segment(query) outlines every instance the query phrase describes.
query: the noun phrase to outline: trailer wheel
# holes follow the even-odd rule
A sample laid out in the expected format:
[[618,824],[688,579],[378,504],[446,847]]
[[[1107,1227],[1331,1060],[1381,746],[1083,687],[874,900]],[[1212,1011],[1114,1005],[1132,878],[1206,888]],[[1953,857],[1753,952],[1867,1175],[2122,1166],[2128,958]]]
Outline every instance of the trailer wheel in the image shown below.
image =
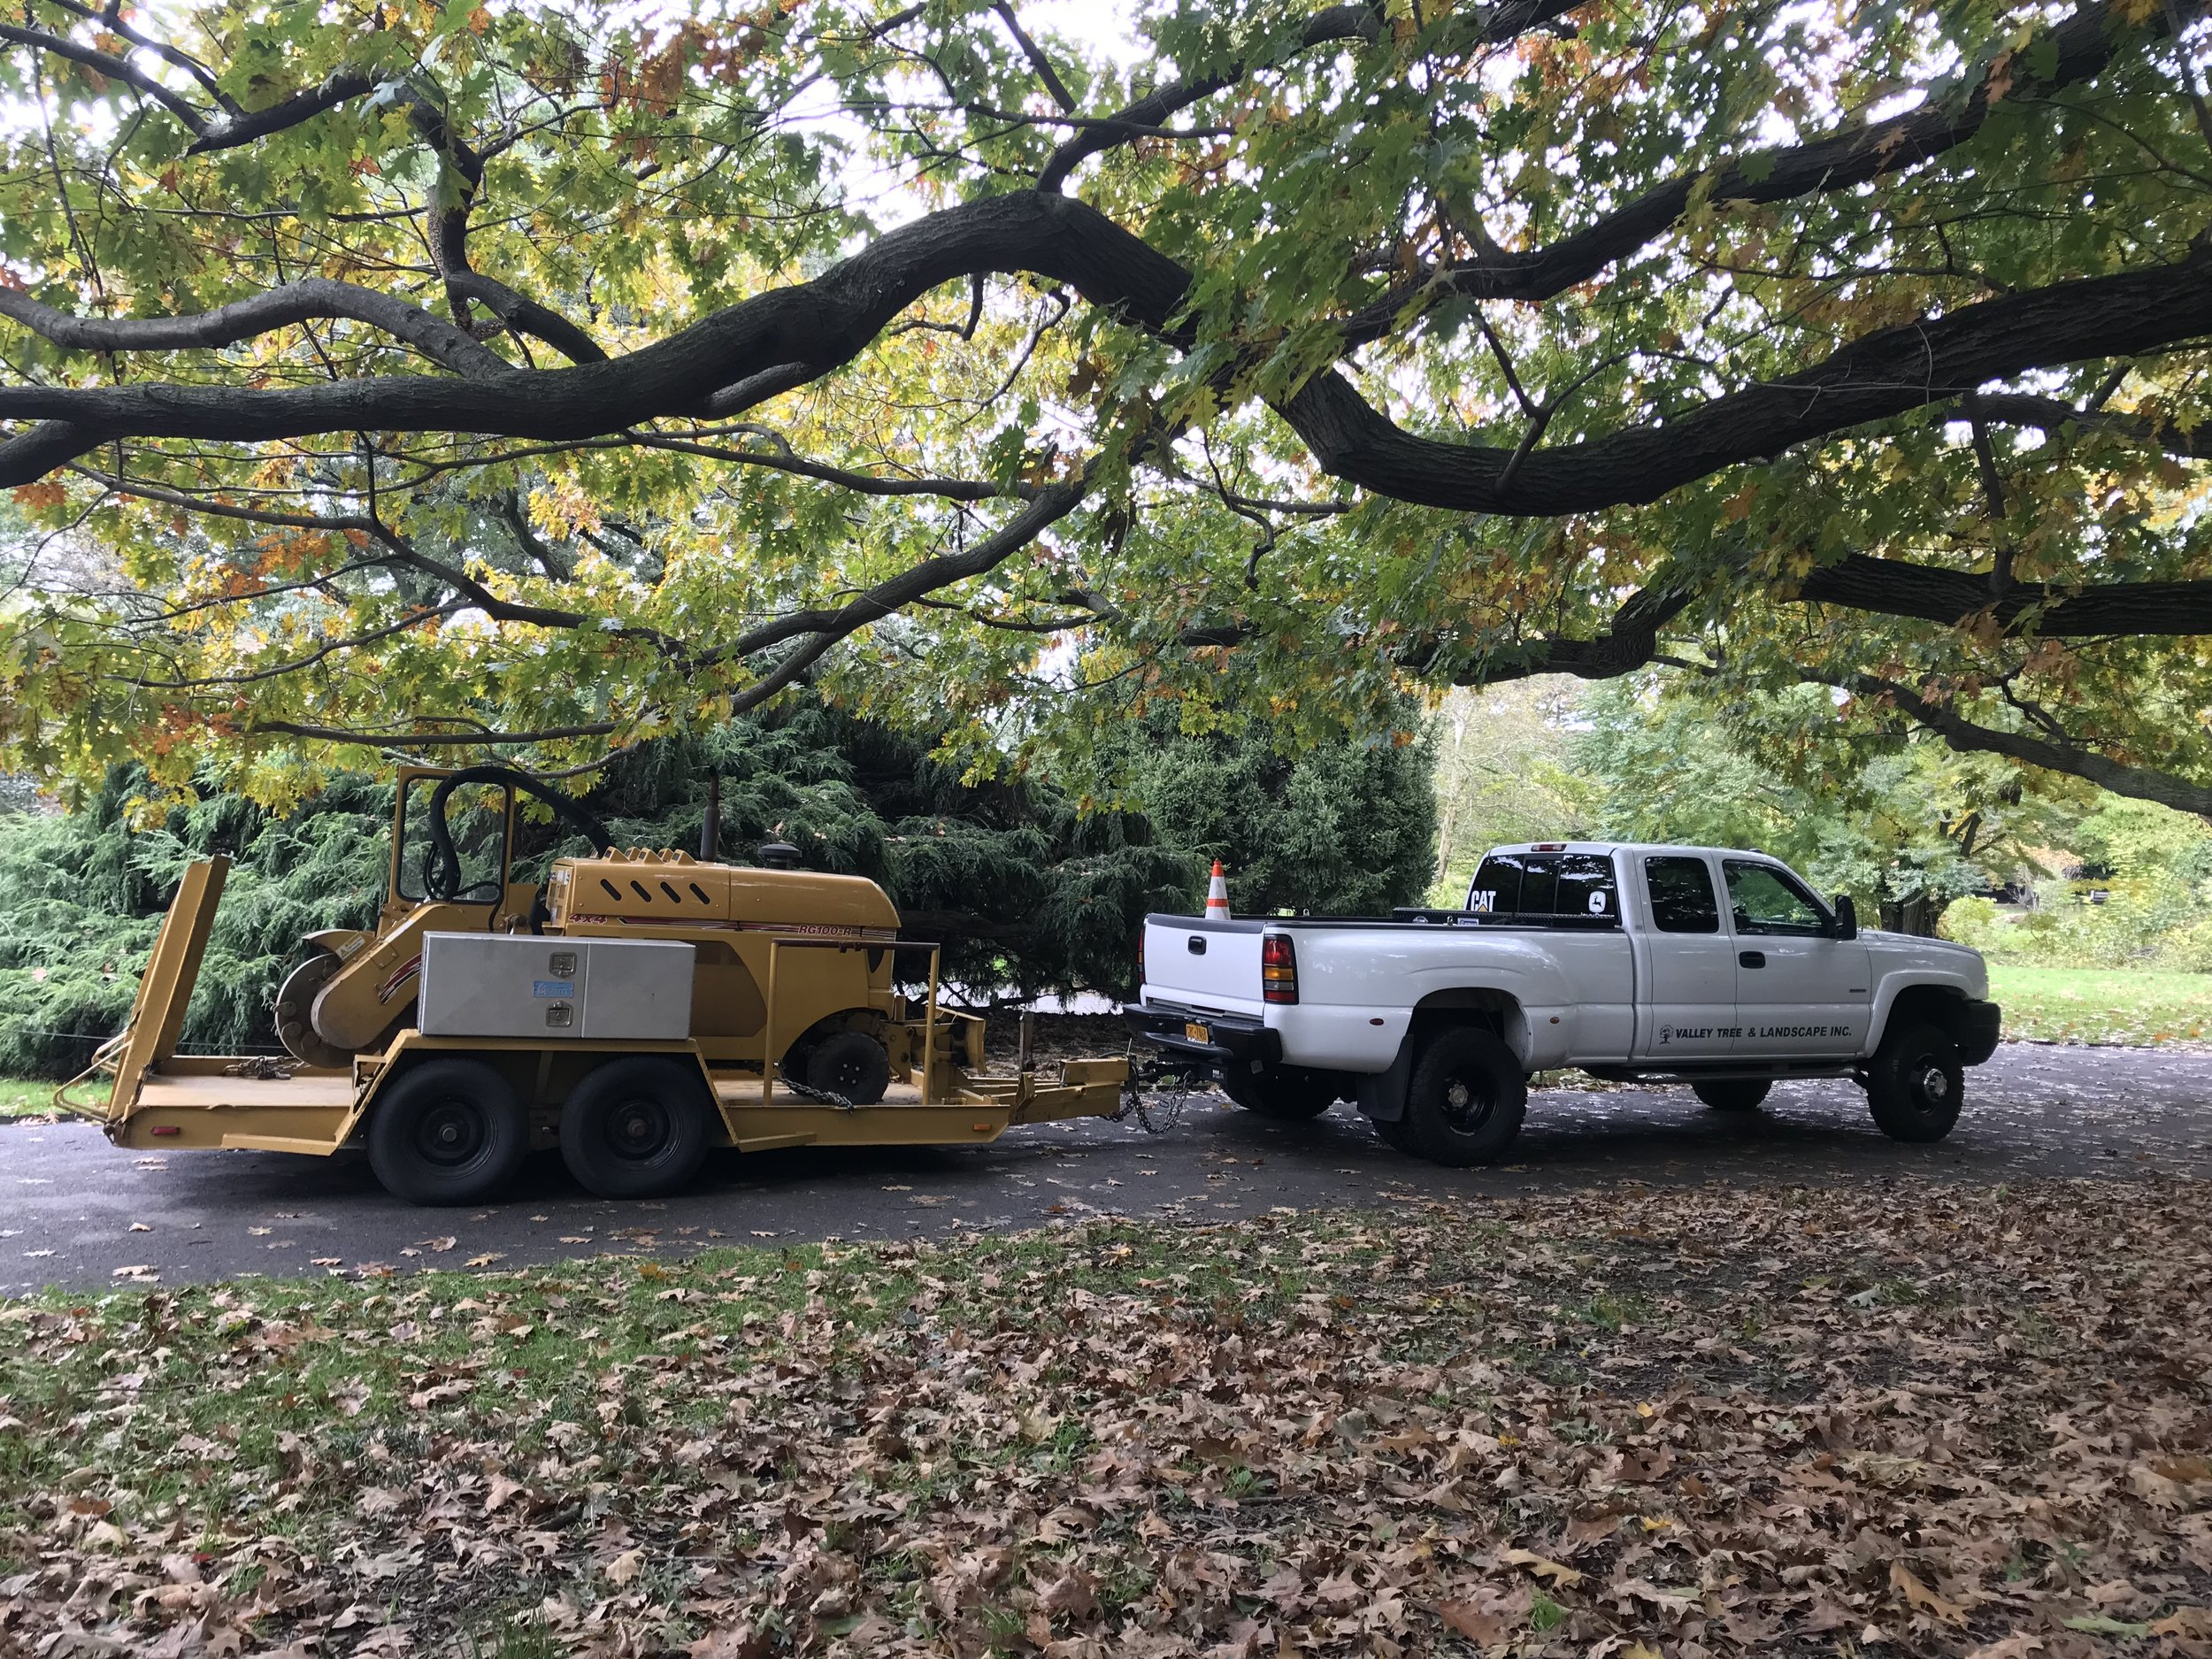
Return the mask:
[[1909,1026],[1885,1040],[1867,1070],[1866,1087],[1870,1113],[1878,1127],[1889,1137],[1908,1142],[1932,1142],[1947,1137],[1957,1120],[1963,1100],[1963,1071],[1956,1048],[1946,1033],[1932,1024]]
[[1772,1084],[1763,1079],[1747,1080],[1720,1080],[1694,1084],[1693,1090],[1697,1098],[1711,1110],[1732,1112],[1745,1112],[1756,1110],[1769,1094]]
[[812,1047],[805,1060],[805,1082],[813,1089],[833,1094],[855,1105],[872,1105],[882,1101],[890,1079],[889,1056],[883,1044],[864,1032],[848,1030],[833,1033]]
[[1344,1079],[1339,1072],[1295,1065],[1278,1065],[1259,1075],[1242,1072],[1233,1066],[1223,1075],[1223,1090],[1235,1104],[1263,1117],[1286,1121],[1307,1120],[1326,1112],[1342,1093]]
[[1502,1156],[1519,1132],[1525,1110],[1527,1081],[1517,1057],[1500,1038],[1485,1029],[1463,1027],[1442,1032],[1427,1044],[1415,1065],[1409,1087],[1405,1126],[1410,1148],[1418,1156],[1440,1164],[1461,1167],[1492,1162]]
[[452,1205],[478,1202],[493,1196],[511,1179],[529,1149],[528,1114],[500,1071],[480,1060],[451,1056],[430,1059],[408,1070],[385,1090],[372,1111],[367,1133],[370,1163],[380,1181],[396,1196],[419,1205]]
[[560,1142],[565,1163],[578,1181],[595,1194],[609,1198],[655,1197],[681,1189],[695,1178],[703,1160],[709,1137],[710,1104],[697,1069],[659,1056],[638,1055],[608,1060],[589,1071],[571,1094],[561,1113]]

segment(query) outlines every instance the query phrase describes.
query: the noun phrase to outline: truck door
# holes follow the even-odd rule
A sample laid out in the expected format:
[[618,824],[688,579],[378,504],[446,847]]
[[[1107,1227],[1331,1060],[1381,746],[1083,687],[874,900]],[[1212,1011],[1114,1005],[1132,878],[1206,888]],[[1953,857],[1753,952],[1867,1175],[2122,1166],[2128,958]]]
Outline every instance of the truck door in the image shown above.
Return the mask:
[[1737,1003],[1743,1029],[1735,1051],[1744,1056],[1847,1057],[1862,1048],[1870,1011],[1868,949],[1863,941],[1836,939],[1829,913],[1789,871],[1761,860],[1723,860],[1738,960]]
[[1723,927],[1711,862],[1701,854],[1652,854],[1640,859],[1647,924],[1636,931],[1640,961],[1636,1058],[1686,1064],[1727,1058],[1733,1049],[1737,1026],[1735,941]]

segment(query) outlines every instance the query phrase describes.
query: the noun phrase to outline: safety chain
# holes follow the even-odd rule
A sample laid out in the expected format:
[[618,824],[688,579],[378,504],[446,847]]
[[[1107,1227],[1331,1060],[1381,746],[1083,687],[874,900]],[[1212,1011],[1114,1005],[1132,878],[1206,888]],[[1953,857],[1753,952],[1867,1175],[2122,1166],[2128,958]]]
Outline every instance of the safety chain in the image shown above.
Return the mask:
[[779,1069],[779,1079],[785,1087],[804,1099],[849,1110],[855,1108],[856,1102],[834,1091],[819,1088],[801,1082]]
[[[1129,1073],[1123,1085],[1120,1105],[1110,1121],[1122,1122],[1133,1118],[1146,1133],[1164,1133],[1175,1125],[1192,1094],[1210,1087],[1210,1075],[1203,1070],[1192,1073],[1186,1064],[1168,1059],[1139,1059],[1133,1044],[1129,1056]],[[1163,1108],[1148,1102],[1147,1092],[1172,1097]]]

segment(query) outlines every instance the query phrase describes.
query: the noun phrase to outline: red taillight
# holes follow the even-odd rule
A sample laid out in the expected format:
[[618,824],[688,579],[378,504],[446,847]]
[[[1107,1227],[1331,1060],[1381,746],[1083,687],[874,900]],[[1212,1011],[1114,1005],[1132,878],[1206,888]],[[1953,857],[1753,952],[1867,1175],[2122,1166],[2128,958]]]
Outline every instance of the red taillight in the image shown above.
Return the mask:
[[1295,1004],[1299,1001],[1295,957],[1292,939],[1284,935],[1263,935],[1262,960],[1263,994],[1264,1002],[1278,1004]]

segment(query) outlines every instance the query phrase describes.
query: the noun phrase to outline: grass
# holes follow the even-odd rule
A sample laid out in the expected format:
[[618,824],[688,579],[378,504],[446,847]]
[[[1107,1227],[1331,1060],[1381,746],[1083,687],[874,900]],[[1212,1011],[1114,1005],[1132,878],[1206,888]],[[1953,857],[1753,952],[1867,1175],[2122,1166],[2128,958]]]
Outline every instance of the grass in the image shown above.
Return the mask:
[[50,1081],[35,1079],[0,1079],[0,1119],[46,1116],[51,1112],[51,1096],[55,1085]]
[[2120,970],[2052,968],[1992,963],[1989,968],[1992,997],[2002,1006],[2005,1036],[2014,1039],[2150,1046],[2212,1038],[2212,975]]

